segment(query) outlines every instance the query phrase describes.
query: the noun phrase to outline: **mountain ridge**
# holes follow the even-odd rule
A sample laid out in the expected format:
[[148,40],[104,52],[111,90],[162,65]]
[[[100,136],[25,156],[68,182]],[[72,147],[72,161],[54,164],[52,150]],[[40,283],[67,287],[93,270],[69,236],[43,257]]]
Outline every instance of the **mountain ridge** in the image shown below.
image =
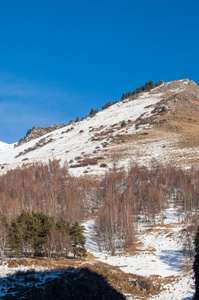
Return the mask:
[[0,168],[3,173],[10,169],[23,165],[27,166],[33,163],[41,161],[46,162],[53,159],[61,160],[62,164],[67,161],[70,173],[76,176],[85,174],[96,175],[102,175],[107,169],[112,168],[114,163],[117,162],[118,167],[127,166],[130,160],[135,160],[140,164],[150,165],[152,160],[156,160],[160,163],[166,164],[170,163],[177,166],[188,167],[196,163],[198,158],[197,150],[199,146],[199,88],[195,82],[186,79],[165,83],[149,91],[134,95],[117,103],[101,111],[94,115],[90,115],[78,122],[73,122],[60,128],[47,133],[13,149],[10,147],[2,149],[0,156]]
[[[169,82],[155,89],[124,100],[79,122],[74,122],[66,126],[47,133],[18,147],[2,144],[3,148],[0,154],[0,174],[8,173],[1,177],[2,212],[6,213],[11,220],[23,209],[28,211],[37,210],[53,215],[62,216],[68,220],[80,220],[85,228],[86,246],[88,257],[83,261],[78,260],[63,261],[65,269],[72,261],[76,271],[79,264],[92,268],[104,277],[129,300],[135,297],[146,299],[184,299],[194,294],[194,285],[192,265],[194,227],[197,220],[194,215],[198,208],[197,194],[199,178],[198,169],[184,170],[173,168],[173,165],[188,167],[197,164],[199,143],[199,87],[189,80]],[[17,266],[12,272],[16,273],[15,282],[15,289],[17,292],[21,277],[16,272],[24,269],[21,262],[13,259],[9,267]],[[7,284],[9,278],[7,265],[1,264],[1,273],[8,279],[2,281],[2,293],[8,293]],[[45,260],[46,269],[52,268],[51,261]],[[68,175],[68,169],[70,174],[75,176],[88,175],[88,177],[74,178]],[[58,161],[62,164],[67,163],[69,169],[61,167]],[[129,164],[133,161],[146,167],[140,167],[135,164]],[[53,238],[49,245],[57,245]],[[165,168],[159,164],[171,164]],[[55,262],[61,267],[61,260]],[[42,165],[53,159],[58,160]],[[19,168],[14,171],[6,172],[15,168]],[[47,285],[43,282],[44,290]],[[30,288],[30,295],[34,291]],[[25,265],[28,259],[24,259]],[[102,176],[96,178],[91,176]],[[42,264],[40,259],[38,265]],[[28,284],[32,281],[28,279]]]

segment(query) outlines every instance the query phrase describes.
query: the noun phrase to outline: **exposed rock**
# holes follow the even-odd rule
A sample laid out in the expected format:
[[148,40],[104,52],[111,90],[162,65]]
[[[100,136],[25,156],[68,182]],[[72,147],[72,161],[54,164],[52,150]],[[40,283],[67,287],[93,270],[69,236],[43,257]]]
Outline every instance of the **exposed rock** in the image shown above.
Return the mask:
[[134,282],[133,283],[137,289],[143,291],[143,292],[147,292],[155,290],[155,288],[149,279],[142,279],[140,278],[138,279]]
[[40,137],[55,130],[59,129],[66,126],[67,125],[62,124],[58,125],[54,124],[56,125],[52,125],[49,127],[41,127],[30,129],[27,133],[26,137],[25,138],[20,140],[16,145],[16,147],[21,145],[32,140]]
[[179,80],[173,81],[166,83],[163,84],[156,88],[157,89],[152,90],[153,93],[154,90],[158,91],[156,90],[163,92],[175,90],[177,89],[182,90],[186,89],[187,84],[189,86],[196,86],[197,88],[197,84],[192,80],[191,81],[188,79],[184,79],[186,80]]

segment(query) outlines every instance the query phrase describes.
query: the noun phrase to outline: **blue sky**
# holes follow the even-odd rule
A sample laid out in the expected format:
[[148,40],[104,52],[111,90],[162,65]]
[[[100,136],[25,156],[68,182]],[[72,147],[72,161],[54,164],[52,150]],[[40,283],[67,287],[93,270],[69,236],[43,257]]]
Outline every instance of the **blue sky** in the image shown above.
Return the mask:
[[120,100],[122,93],[132,90],[150,80],[156,82],[160,80],[168,81],[187,78],[192,79],[199,85],[199,20],[198,16],[199,2],[195,0],[140,1],[126,0],[66,0],[0,0],[0,141],[10,143],[15,142],[25,135],[28,130],[34,126],[49,126],[53,124],[67,124],[71,119],[75,120],[77,116],[82,117],[88,114],[92,108],[99,109],[108,101]]

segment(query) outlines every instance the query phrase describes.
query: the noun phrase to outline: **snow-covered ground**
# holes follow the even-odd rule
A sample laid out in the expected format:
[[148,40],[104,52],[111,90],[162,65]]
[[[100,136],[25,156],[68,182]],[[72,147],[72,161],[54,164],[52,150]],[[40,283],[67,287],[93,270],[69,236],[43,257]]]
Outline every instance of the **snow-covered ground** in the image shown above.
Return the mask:
[[170,277],[172,276],[173,282],[163,286],[159,295],[150,299],[168,299],[183,300],[192,299],[194,292],[194,288],[193,271],[187,271],[183,268],[183,264],[187,262],[182,251],[182,242],[180,237],[180,233],[183,228],[183,224],[178,224],[178,215],[176,211],[172,206],[165,211],[165,225],[159,225],[151,227],[149,226],[144,226],[138,235],[138,245],[135,253],[125,254],[120,253],[113,256],[106,252],[100,252],[94,238],[93,231],[94,221],[90,220],[84,223],[86,230],[86,235],[87,239],[86,246],[87,250],[95,256],[97,260],[104,262],[113,266],[119,266],[121,270],[127,273],[135,274],[148,277],[152,275],[158,275],[163,278]]
[[[83,224],[86,228],[86,249],[90,252],[100,261],[113,266],[117,266],[123,271],[127,273],[149,277],[152,275],[158,275],[160,281],[164,282],[165,279],[168,279],[168,283],[163,283],[159,294],[155,296],[151,296],[148,300],[184,300],[193,299],[194,291],[193,271],[184,269],[182,265],[185,261],[182,251],[182,245],[180,237],[180,233],[183,228],[183,224],[178,223],[178,215],[175,209],[172,206],[164,211],[166,217],[164,225],[158,225],[151,227],[145,224],[138,225],[142,227],[138,234],[138,241],[136,251],[128,254],[120,253],[113,256],[106,252],[100,252],[95,241],[93,229],[94,221],[92,220],[87,221]],[[0,265],[0,298],[6,295],[9,282],[9,289],[13,287],[13,291],[17,281],[17,285],[23,287],[25,283],[22,277],[16,277],[15,273],[21,271],[36,270],[35,274],[30,275],[34,279],[31,284],[37,284],[38,288],[43,282],[47,282],[59,278],[60,272],[44,272],[45,268],[32,265],[31,267],[19,266],[15,268],[9,268],[6,261]],[[137,297],[127,296],[129,300],[137,299],[142,300]]]
[[[29,270],[30,270],[30,267],[29,266],[25,266],[21,265],[22,266],[14,267],[10,268],[8,265],[6,259],[0,266],[0,278],[4,278],[14,274],[19,271],[25,272]],[[38,266],[37,267],[33,265],[31,268],[33,270],[38,271],[36,272],[43,271],[45,270],[45,268]]]
[[[30,270],[36,270],[34,271],[39,272],[44,271],[44,268],[42,267],[36,267],[32,266],[32,268],[25,266],[20,266],[13,268],[8,267],[8,265],[6,261],[4,261],[0,266],[0,300],[3,296],[7,295],[8,289],[13,288],[14,290],[15,284],[14,280],[18,282],[18,279],[13,277],[13,279],[12,283],[8,284],[8,278],[11,276],[15,276],[16,273],[20,271],[22,272],[26,272]],[[38,284],[48,279],[46,277],[41,278],[39,278],[43,276],[37,276],[37,273],[33,276],[37,277],[38,281]],[[24,284],[28,284],[22,281],[20,285],[23,286]],[[49,274],[45,276],[50,276],[50,274]],[[37,284],[35,281],[34,284]]]
[[8,151],[13,149],[14,148],[14,144],[8,144],[0,141],[0,154]]
[[183,275],[179,278],[176,279],[173,283],[165,285],[164,287],[164,291],[163,291],[157,296],[152,297],[151,300],[191,300],[193,299],[194,291],[194,282],[192,278],[193,274],[190,272],[186,273],[188,274]]
[[[23,291],[24,288],[26,288],[26,292],[34,288],[39,288],[44,289],[43,284],[48,283],[46,282],[51,282],[57,278],[59,279],[63,272],[67,272],[67,274],[72,273],[78,273],[78,270],[65,270],[67,271],[59,270],[50,271],[42,267],[38,267],[32,266],[32,268],[23,266],[19,266],[15,268],[9,268],[6,263],[0,266],[0,299],[5,296],[11,297],[8,299],[18,299],[18,294]],[[19,299],[27,299],[23,294]]]

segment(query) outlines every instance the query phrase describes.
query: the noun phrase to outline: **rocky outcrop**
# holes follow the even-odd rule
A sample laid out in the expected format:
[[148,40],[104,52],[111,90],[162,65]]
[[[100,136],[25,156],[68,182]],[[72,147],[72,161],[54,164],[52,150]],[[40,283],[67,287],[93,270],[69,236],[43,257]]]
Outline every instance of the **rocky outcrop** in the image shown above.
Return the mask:
[[15,146],[16,147],[21,145],[32,140],[40,137],[55,130],[59,129],[67,125],[62,124],[58,125],[54,124],[56,125],[52,125],[49,127],[42,127],[34,128],[34,127],[27,132],[26,137],[23,138],[25,139],[21,139]]
[[193,80],[185,79],[183,80],[179,80],[173,81],[166,83],[163,84],[156,88],[152,90],[152,92],[154,91],[169,92],[179,89],[177,90],[186,90],[187,88],[187,86],[197,87],[197,85]]

